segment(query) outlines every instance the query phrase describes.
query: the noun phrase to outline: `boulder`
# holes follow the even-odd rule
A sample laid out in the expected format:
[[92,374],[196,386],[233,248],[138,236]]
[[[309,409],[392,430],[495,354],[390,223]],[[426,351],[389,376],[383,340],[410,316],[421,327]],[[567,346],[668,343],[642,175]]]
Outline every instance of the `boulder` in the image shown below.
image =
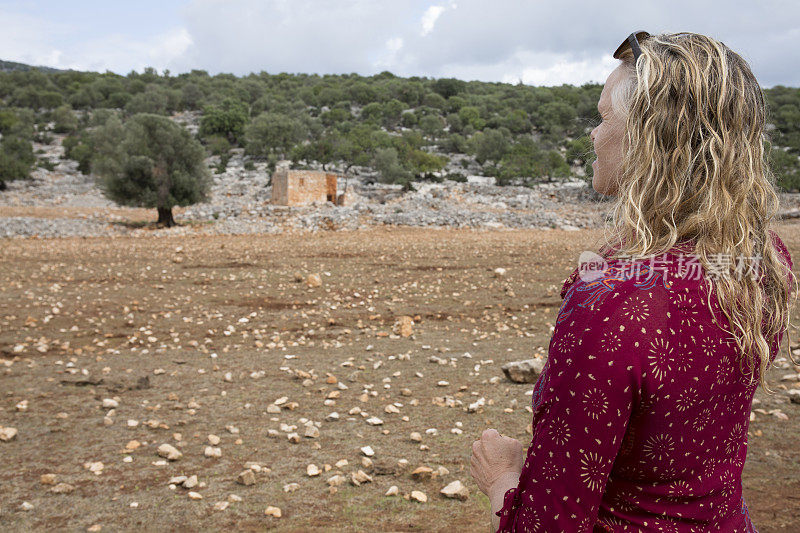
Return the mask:
[[547,360],[543,358],[541,359],[531,359],[520,361],[510,362],[502,366],[502,370],[508,379],[517,383],[535,383],[542,371]]

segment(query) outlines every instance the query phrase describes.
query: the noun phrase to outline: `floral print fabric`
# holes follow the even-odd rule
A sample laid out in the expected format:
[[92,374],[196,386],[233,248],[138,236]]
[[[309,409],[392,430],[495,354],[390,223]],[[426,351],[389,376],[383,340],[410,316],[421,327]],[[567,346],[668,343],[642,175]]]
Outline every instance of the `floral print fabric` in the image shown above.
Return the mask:
[[[736,343],[720,326],[728,322],[703,280],[688,275],[683,265],[687,249],[676,248],[658,257],[658,269],[646,260],[632,262],[611,259],[599,279],[588,282],[579,279],[577,268],[563,285],[561,306],[549,348],[549,358],[533,390],[533,435],[518,487],[506,492],[499,531],[540,532],[655,531],[686,532],[755,532],[742,493],[741,475],[747,452],[747,434],[752,398],[758,383],[758,374],[752,383],[740,372]],[[774,244],[791,268],[791,259],[780,238],[772,231]],[[783,337],[781,333],[772,343],[773,360]]]

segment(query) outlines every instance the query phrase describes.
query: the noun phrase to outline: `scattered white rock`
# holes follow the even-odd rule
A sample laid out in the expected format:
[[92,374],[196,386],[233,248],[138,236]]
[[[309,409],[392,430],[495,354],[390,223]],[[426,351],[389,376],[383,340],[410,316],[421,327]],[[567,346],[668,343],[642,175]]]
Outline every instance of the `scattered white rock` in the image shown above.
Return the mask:
[[206,446],[204,450],[204,456],[211,458],[218,458],[222,456],[221,448],[212,446]]
[[412,499],[418,502],[423,503],[427,502],[427,496],[424,492],[416,490],[415,490],[411,492],[411,499]]
[[356,471],[358,472],[352,472],[350,478],[352,485],[358,486],[364,483],[372,482],[372,477],[371,477],[361,470]]
[[483,396],[476,401],[468,405],[468,412],[472,413],[476,412],[482,407],[486,404],[486,400]]
[[172,461],[178,460],[182,457],[182,453],[173,446],[169,444],[165,443],[158,447],[157,451],[158,455]]
[[460,480],[456,480],[443,487],[440,492],[445,496],[449,498],[459,499],[463,501],[469,499],[469,491],[467,487],[462,484]]
[[281,509],[277,507],[273,506],[268,506],[265,510],[265,512],[264,512],[266,516],[271,516],[276,518],[280,518],[282,515]]
[[0,426],[0,441],[8,442],[16,438],[18,433],[17,429],[13,427],[4,427]]
[[254,485],[256,481],[255,476],[252,470],[248,469],[243,471],[238,475],[237,479],[237,483],[247,486]]
[[326,480],[326,483],[330,486],[339,486],[345,482],[346,478],[339,474],[335,474],[337,475],[332,476]]
[[517,383],[535,383],[542,371],[546,363],[546,359],[542,358],[535,358],[526,360],[506,363],[501,368],[508,379]]
[[223,511],[227,509],[229,505],[229,501],[219,501],[214,504],[213,509],[216,511]]

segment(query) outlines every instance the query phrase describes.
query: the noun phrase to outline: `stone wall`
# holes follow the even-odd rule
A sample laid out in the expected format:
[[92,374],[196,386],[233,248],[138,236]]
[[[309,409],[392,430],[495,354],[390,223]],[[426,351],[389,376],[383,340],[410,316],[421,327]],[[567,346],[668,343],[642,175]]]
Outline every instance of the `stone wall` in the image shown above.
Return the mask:
[[337,185],[337,175],[319,171],[278,169],[274,174],[272,181],[272,204],[294,206],[306,205],[316,202],[322,203],[336,201]]

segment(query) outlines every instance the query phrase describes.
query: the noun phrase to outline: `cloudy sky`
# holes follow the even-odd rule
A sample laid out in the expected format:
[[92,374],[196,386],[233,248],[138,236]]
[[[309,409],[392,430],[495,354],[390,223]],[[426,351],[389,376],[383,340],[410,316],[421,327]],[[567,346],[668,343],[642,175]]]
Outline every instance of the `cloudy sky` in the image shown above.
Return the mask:
[[197,69],[241,75],[253,72],[358,73],[366,76],[387,70],[401,76],[456,77],[462,79],[548,85],[567,83],[603,82],[616,63],[609,55],[633,30],[701,32],[721,40],[748,60],[762,85],[800,86],[800,4],[794,0],[731,1],[679,0],[662,1],[482,0],[141,0],[135,2],[99,1],[0,1],[0,59],[61,68],[126,73],[149,66],[177,73]]

